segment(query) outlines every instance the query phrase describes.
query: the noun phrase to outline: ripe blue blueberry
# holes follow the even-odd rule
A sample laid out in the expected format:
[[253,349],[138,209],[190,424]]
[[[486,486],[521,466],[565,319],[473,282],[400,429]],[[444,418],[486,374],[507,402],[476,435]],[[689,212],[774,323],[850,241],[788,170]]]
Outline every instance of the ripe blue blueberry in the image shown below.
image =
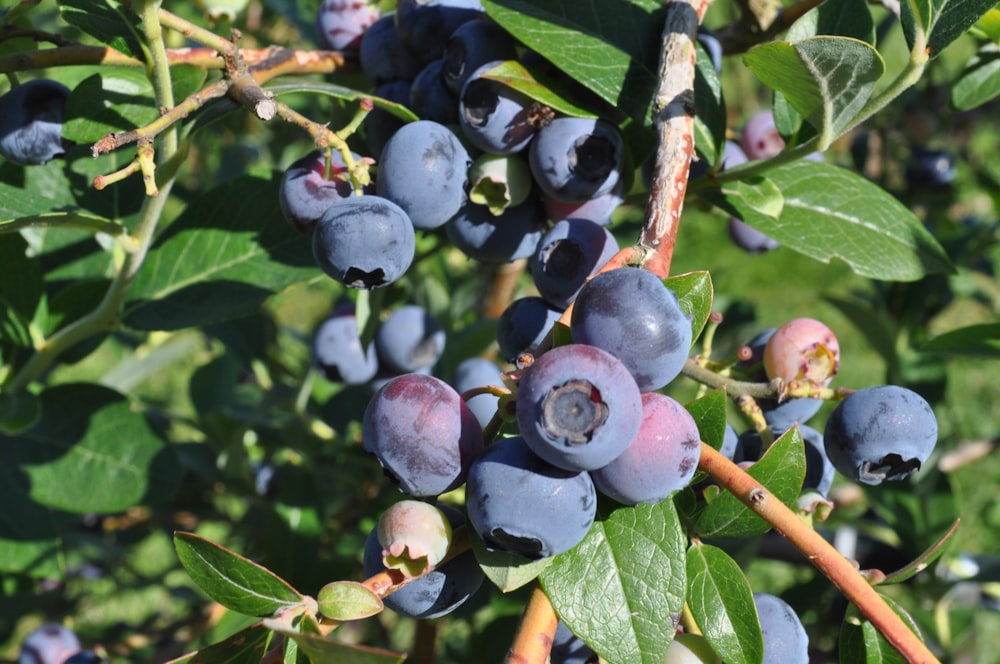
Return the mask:
[[535,181],[546,194],[565,201],[582,201],[603,195],[611,191],[620,179],[625,160],[624,143],[620,133],[614,125],[601,119],[562,117],[553,120],[537,133],[529,148],[529,161]]
[[317,11],[315,22],[318,36],[321,47],[340,51],[350,57],[357,57],[362,37],[366,30],[381,16],[378,7],[364,0],[323,0]]
[[532,452],[520,436],[495,441],[474,461],[469,471],[466,489],[466,502],[470,523],[482,539],[487,549],[511,552],[533,559],[556,555],[572,548],[581,541],[595,520],[597,503],[596,491],[588,473],[565,470],[548,463]]
[[364,74],[377,86],[390,81],[401,80],[412,80],[424,66],[423,62],[401,43],[396,27],[394,12],[389,12],[378,19],[366,30],[360,42],[359,53],[360,66]]
[[479,0],[397,0],[396,24],[400,39],[413,53],[419,54],[427,61],[437,59],[443,56],[449,37],[462,25],[472,20],[485,17],[484,10]]
[[19,165],[42,165],[66,153],[61,135],[64,109],[70,90],[59,82],[46,79],[35,79],[18,85],[0,97],[0,153],[6,160]]
[[557,223],[542,237],[530,261],[530,270],[539,294],[554,307],[564,309],[574,300],[588,278],[611,259],[620,250],[617,241],[607,229],[597,223],[584,219],[567,219]]
[[[476,388],[490,386],[504,386],[501,369],[493,362],[487,359],[479,357],[473,357],[462,361],[456,368],[451,383],[459,394]],[[488,394],[481,394],[472,397],[465,402],[474,414],[484,429],[492,419],[497,410],[499,398]]]
[[545,212],[537,198],[530,195],[523,203],[505,208],[500,215],[494,215],[488,206],[467,202],[444,226],[449,239],[462,253],[475,260],[488,263],[504,263],[530,256],[546,229]]
[[415,249],[415,232],[408,216],[400,207],[390,201],[375,195],[352,196],[334,203],[326,210],[316,226],[313,236],[313,254],[320,268],[332,278],[352,288],[371,289],[385,286],[396,281],[406,272],[413,260]]
[[322,322],[315,332],[313,342],[313,362],[327,380],[351,385],[363,384],[374,378],[378,370],[378,362],[374,345],[370,344],[364,349],[360,340],[353,304],[343,308],[338,308],[332,315]]
[[665,386],[679,374],[688,356],[692,340],[690,317],[681,311],[677,296],[654,273],[638,268],[624,267],[599,274],[585,284],[576,298],[571,321],[571,332],[574,341],[599,347],[620,359],[629,370],[642,391],[656,391]]
[[536,124],[533,120],[533,101],[525,95],[497,81],[485,78],[484,74],[499,65],[502,61],[493,61],[483,65],[474,71],[461,89],[458,115],[461,128],[467,139],[481,150],[493,154],[511,154],[523,150],[536,134]]
[[764,655],[762,664],[809,664],[808,636],[797,614],[783,599],[772,594],[756,592],[753,596],[764,641]]
[[69,657],[81,651],[81,645],[77,636],[72,630],[56,623],[45,623],[27,635],[22,643],[18,664],[61,664]]
[[[312,235],[316,224],[331,204],[353,195],[355,189],[348,176],[348,172],[343,159],[339,152],[333,150],[328,168],[323,151],[316,150],[292,163],[283,174],[279,191],[279,205],[286,220],[301,234],[308,236]],[[367,186],[363,193],[374,193],[374,186]],[[353,153],[354,160],[360,161],[362,157]]]
[[444,125],[428,120],[421,120],[404,125],[388,141],[381,152],[376,188],[377,194],[394,202],[406,212],[415,228],[430,229],[441,226],[457,213],[466,201],[465,189],[468,169],[471,161],[467,152],[454,134]]
[[716,72],[721,73],[723,57],[723,49],[721,44],[717,37],[709,30],[703,26],[699,26],[696,38],[698,43],[705,51],[709,57]]
[[[385,109],[377,106],[366,116],[364,123],[366,143],[370,154],[380,155],[383,148],[390,139],[406,122]],[[405,106],[409,106],[412,81],[408,80],[395,80],[379,84],[373,92],[374,96]]]
[[955,179],[957,172],[954,158],[948,151],[923,148],[913,149],[906,171],[906,178],[908,186],[912,188],[944,188],[949,186]]
[[623,504],[656,503],[689,484],[695,473],[700,456],[700,435],[696,422],[680,403],[670,397],[654,392],[642,394],[642,422],[638,433],[624,452],[606,465],[590,472],[596,488],[606,495]]
[[596,347],[582,344],[569,344],[552,349],[538,357],[524,372],[519,382],[516,400],[516,416],[520,432],[530,449],[549,463],[568,470],[594,470],[605,466],[625,451],[641,428],[643,407],[640,391],[628,369],[616,357]]
[[917,393],[899,386],[886,385],[861,389],[849,395],[837,405],[827,421],[824,433],[824,443],[827,454],[836,469],[850,479],[873,485],[879,484],[883,481],[903,479],[921,467],[933,450],[937,440],[938,428],[936,418],[929,404]]
[[524,353],[534,353],[561,315],[562,311],[553,307],[540,297],[534,296],[527,296],[513,301],[502,313],[497,324],[497,342],[504,357],[510,362],[515,363],[518,356]]
[[365,410],[362,423],[362,437],[365,450],[375,454],[387,474],[396,481],[403,492],[416,497],[436,496],[460,486],[473,459],[483,447],[482,430],[475,417],[455,390],[442,380],[432,376],[414,373],[396,377],[389,381],[375,394]]
[[441,356],[445,347],[446,338],[438,320],[424,308],[417,305],[406,305],[394,310],[379,327],[374,340],[374,344],[380,362],[399,373],[406,373],[433,366]]
[[481,66],[492,61],[514,60],[517,56],[515,42],[511,35],[497,24],[489,20],[474,20],[463,24],[454,31],[448,41],[444,55],[445,65],[443,75],[446,86],[456,95],[460,93],[464,84],[471,74]]
[[572,632],[561,620],[554,635],[550,655],[550,664],[596,664],[597,656],[595,652],[585,644],[583,640]]
[[458,97],[445,86],[442,75],[444,62],[442,58],[430,62],[421,70],[413,81],[410,90],[409,107],[419,118],[439,123],[443,125],[454,125],[459,123],[459,104]]
[[735,245],[750,254],[759,254],[777,249],[780,245],[776,240],[752,227],[736,217],[729,217],[728,221],[727,230],[730,238]]

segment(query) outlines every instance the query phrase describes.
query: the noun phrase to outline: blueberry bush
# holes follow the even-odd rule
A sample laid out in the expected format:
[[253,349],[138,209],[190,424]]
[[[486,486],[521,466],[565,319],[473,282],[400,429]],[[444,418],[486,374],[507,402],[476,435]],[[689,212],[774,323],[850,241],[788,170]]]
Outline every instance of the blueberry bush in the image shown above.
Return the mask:
[[10,0],[0,10],[0,659],[27,664],[78,662],[635,663],[992,662],[1000,648],[998,437],[1000,310],[1000,7],[992,0],[787,0],[762,4],[740,0],[199,0]]

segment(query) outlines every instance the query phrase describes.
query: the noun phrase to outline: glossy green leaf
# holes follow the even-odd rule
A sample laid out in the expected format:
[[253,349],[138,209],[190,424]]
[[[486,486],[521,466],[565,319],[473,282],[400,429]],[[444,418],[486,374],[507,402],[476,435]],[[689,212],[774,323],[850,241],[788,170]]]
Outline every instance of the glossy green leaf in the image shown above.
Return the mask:
[[668,499],[654,505],[642,504],[633,508],[617,508],[607,519],[597,521],[582,542],[570,551],[556,556],[539,578],[560,619],[604,659],[610,662],[630,662],[646,664],[662,664],[676,628],[676,621],[685,600],[685,559],[686,539],[672,501]]
[[1000,323],[987,323],[960,328],[937,336],[931,339],[920,348],[921,351],[957,355],[965,355],[989,357],[1000,357]]
[[375,593],[359,582],[347,581],[336,581],[325,585],[320,591],[317,597],[320,612],[327,618],[337,621],[345,621],[363,619],[381,612],[384,607],[382,599]]
[[635,119],[647,125],[650,121],[650,110],[657,83],[655,71],[658,65],[661,33],[663,22],[662,4],[656,0],[622,0],[618,2],[599,0],[483,0],[483,5],[490,17],[530,48],[607,102],[616,106]]
[[724,146],[727,120],[725,102],[721,82],[709,55],[699,43],[697,49],[696,69],[694,83],[696,113],[694,123],[695,146],[700,156],[712,165],[717,164],[721,158]]
[[745,65],[767,86],[782,93],[796,110],[819,131],[818,150],[824,150],[836,139],[852,127],[885,69],[885,64],[876,49],[869,44],[853,38],[818,36],[791,43],[782,41],[769,42],[752,48],[744,57]]
[[149,500],[166,498],[175,489],[181,471],[175,454],[153,431],[142,412],[137,411],[122,394],[101,386],[81,383],[55,386],[40,394],[41,417],[36,425],[12,439],[0,439],[0,465],[7,464],[17,467],[29,481],[31,499],[50,507],[76,513],[120,511]]
[[503,592],[510,592],[527,584],[536,579],[543,570],[551,564],[552,558],[544,558],[537,560],[531,560],[515,554],[501,551],[487,551],[480,537],[473,532],[470,537],[474,554],[487,578]]
[[306,80],[298,80],[293,82],[285,82],[267,85],[266,89],[276,97],[291,93],[305,93],[320,94],[340,99],[359,102],[365,99],[370,99],[375,106],[390,112],[395,116],[406,121],[411,121],[419,119],[416,115],[404,105],[349,88],[333,84]]
[[512,60],[502,62],[480,73],[482,77],[495,80],[513,89],[520,91],[532,99],[562,114],[579,117],[597,117],[594,113],[575,104],[565,96],[558,91],[559,83],[553,80],[548,80],[539,73],[530,71],[521,63]]
[[142,48],[135,34],[142,34],[141,22],[139,18],[126,4],[104,0],[59,0],[60,13],[65,21],[114,49],[142,60],[143,56]]
[[24,348],[33,348],[30,328],[27,322],[4,298],[0,297],[0,341]]
[[[886,639],[872,623],[862,616],[854,605],[849,605],[841,627],[839,638],[840,662],[863,662],[867,664],[904,664],[906,660]],[[911,617],[893,600],[882,594],[882,599],[901,617],[919,637],[921,631]]]
[[272,631],[259,622],[234,633],[228,638],[169,662],[169,664],[259,664],[265,654]]
[[[793,427],[773,443],[762,457],[746,471],[782,502],[789,507],[794,507],[802,486],[805,474],[805,459],[804,444],[797,426]],[[695,530],[701,537],[745,537],[766,532],[772,526],[747,507],[730,492],[723,491],[701,514],[695,525]]]
[[66,104],[63,128],[63,137],[81,143],[93,143],[109,133],[134,129],[146,125],[159,117],[159,111],[150,81],[141,70],[125,68],[109,68],[84,80],[73,89]]
[[803,160],[768,171],[768,177],[785,196],[781,216],[775,219],[748,206],[738,197],[729,198],[718,192],[700,192],[703,197],[789,248],[820,261],[843,260],[857,274],[876,279],[902,281],[916,280],[929,273],[949,272],[953,269],[945,251],[909,209],[883,189],[849,170],[825,163]]
[[950,94],[950,99],[953,106],[960,110],[969,110],[980,106],[1000,96],[1000,46],[995,43],[990,43],[981,47],[974,57],[969,61],[952,86]]
[[986,12],[976,23],[974,27],[981,33],[981,38],[990,40],[1000,44],[1000,8],[994,7]]
[[780,216],[784,206],[784,198],[781,190],[769,179],[759,176],[752,176],[744,180],[734,181],[724,183],[721,188],[722,194],[732,201],[739,200],[739,209],[747,209],[759,214],[776,219]]
[[725,433],[728,397],[724,388],[719,388],[694,401],[687,403],[685,407],[697,424],[701,440],[718,450],[722,446]]
[[685,314],[691,316],[692,336],[692,342],[698,339],[711,314],[714,295],[714,290],[709,271],[698,271],[667,278],[663,283],[677,294],[681,311]]
[[688,581],[687,602],[698,626],[718,656],[729,664],[760,664],[763,657],[764,646],[750,584],[739,565],[725,552],[713,546],[702,544],[694,544],[687,551],[687,573]]
[[908,46],[913,49],[917,33],[926,35],[926,45],[932,58],[938,56],[942,50],[978,21],[988,11],[996,5],[995,0],[912,0],[901,3],[901,19]]
[[303,597],[293,587],[269,570],[232,551],[193,533],[177,532],[174,536],[174,545],[181,563],[196,584],[213,599],[231,610],[250,616],[269,616],[281,609],[301,604]]
[[786,34],[785,40],[792,42],[816,36],[836,36],[853,38],[871,44],[875,44],[876,35],[874,22],[866,0],[825,0],[795,21]]
[[879,585],[887,585],[899,583],[906,581],[925,570],[945,552],[947,546],[958,530],[961,521],[956,519],[941,537],[916,558],[904,567],[889,574],[881,581]]
[[131,298],[125,306],[127,324],[144,330],[174,330],[253,314],[266,298],[289,285],[321,275],[314,261],[309,240],[296,233],[282,217],[278,204],[278,188],[280,179],[277,175],[269,180],[248,176],[238,177],[193,200],[155,243],[130,293]]

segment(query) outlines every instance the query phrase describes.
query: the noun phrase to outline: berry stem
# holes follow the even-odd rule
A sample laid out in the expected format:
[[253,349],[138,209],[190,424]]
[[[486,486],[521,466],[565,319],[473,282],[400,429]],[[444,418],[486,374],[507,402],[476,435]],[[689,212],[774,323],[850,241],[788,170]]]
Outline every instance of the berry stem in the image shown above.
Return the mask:
[[530,597],[514,640],[505,660],[505,664],[544,664],[548,659],[556,629],[558,625],[558,619],[548,598],[540,586],[536,584]]
[[937,663],[937,659],[920,639],[888,605],[853,564],[842,555],[824,538],[756,480],[709,445],[703,442],[699,469],[707,473],[788,540],[846,596],[911,664]]

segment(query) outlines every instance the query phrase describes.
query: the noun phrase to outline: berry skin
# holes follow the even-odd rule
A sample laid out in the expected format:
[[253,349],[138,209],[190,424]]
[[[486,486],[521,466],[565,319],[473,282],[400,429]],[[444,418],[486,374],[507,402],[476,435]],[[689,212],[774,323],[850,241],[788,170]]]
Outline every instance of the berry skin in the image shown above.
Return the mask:
[[697,634],[689,633],[677,633],[668,648],[664,664],[721,664],[721,660],[715,653],[705,637]]
[[464,23],[454,31],[448,41],[444,54],[445,66],[443,72],[444,83],[454,94],[458,95],[466,81],[478,68],[489,62],[495,61],[514,60],[517,56],[514,40],[509,33],[491,20],[475,20]]
[[438,59],[430,62],[421,70],[413,81],[410,90],[409,107],[420,119],[433,121],[443,125],[454,125],[459,123],[459,100],[444,84],[442,75],[444,60]]
[[[815,415],[822,406],[822,400],[805,397],[796,397],[783,400],[780,404],[776,399],[758,399],[757,402],[764,413],[765,419],[772,430],[784,431],[797,423],[803,424]],[[752,338],[745,347],[749,357],[738,364],[744,368],[761,367],[750,375],[750,379],[759,382],[767,380],[762,365],[765,346],[778,328],[768,328]]]
[[586,219],[603,226],[611,225],[613,212],[624,202],[624,183],[620,181],[606,194],[580,202],[572,202],[562,201],[546,194],[542,193],[541,198],[547,214],[550,220],[555,223],[570,218]]
[[428,503],[414,500],[404,500],[391,506],[380,516],[376,529],[378,541],[382,546],[382,563],[388,569],[398,569],[409,579],[425,573],[440,563],[447,553],[452,541],[452,528],[445,514],[438,508]]
[[711,61],[716,73],[721,73],[723,57],[723,49],[721,43],[709,29],[699,26],[696,38],[698,43],[705,51]]
[[[504,386],[501,369],[491,361],[481,357],[473,357],[462,361],[456,368],[451,383],[459,394],[475,388],[490,386]],[[474,415],[484,429],[492,419],[497,410],[499,398],[488,394],[479,394],[465,401]]]
[[57,157],[65,155],[64,144],[61,135],[64,109],[70,90],[59,82],[46,79],[35,79],[18,85],[0,97],[0,153],[6,160],[18,165],[42,165]]
[[479,0],[397,0],[396,25],[401,42],[414,53],[419,54],[427,61],[443,57],[447,42],[456,29],[468,22],[485,16],[484,10]]
[[315,365],[327,380],[352,385],[363,384],[374,378],[378,370],[378,361],[374,345],[370,344],[367,349],[363,349],[360,339],[353,305],[337,310],[318,327],[314,335],[313,344],[313,360]]
[[483,77],[485,73],[499,65],[502,61],[492,61],[476,69],[464,84],[459,97],[459,123],[466,138],[478,148],[488,153],[501,155],[512,154],[523,150],[536,134],[536,127],[531,118],[532,99],[499,82]]
[[522,204],[505,208],[500,215],[494,215],[488,206],[467,202],[444,227],[449,239],[459,250],[472,259],[487,263],[504,263],[530,256],[546,229],[546,220],[544,210],[536,197],[530,195]]
[[37,628],[26,636],[21,645],[21,649],[18,660],[18,664],[62,664],[67,658],[81,651],[81,645],[77,636],[73,631],[57,623],[47,623]]
[[676,294],[665,286],[655,274],[639,268],[624,267],[599,274],[586,283],[576,298],[571,321],[571,331],[574,342],[596,346],[619,358],[632,374],[642,392],[660,390],[679,374],[688,356],[692,341],[690,318],[681,312]]
[[541,298],[534,296],[527,296],[513,301],[502,313],[497,324],[497,342],[504,357],[510,362],[514,363],[519,355],[526,353],[534,353],[561,315],[561,310],[554,308]]
[[607,229],[596,223],[585,219],[567,219],[557,223],[542,237],[531,260],[530,269],[535,285],[542,297],[557,308],[565,308],[574,300],[588,278],[609,261],[620,250],[617,241]]
[[766,343],[763,356],[764,367],[767,377],[771,380],[779,378],[787,384],[794,381],[813,386],[824,387],[828,385],[839,369],[839,343],[833,331],[821,322],[810,318],[798,318],[787,322],[776,330]]
[[315,21],[320,44],[322,47],[340,51],[348,56],[354,57],[358,55],[362,38],[367,29],[379,18],[380,14],[378,7],[363,0],[324,0],[318,8]]
[[318,265],[327,275],[352,288],[371,289],[386,286],[396,281],[406,272],[413,260],[415,249],[415,232],[407,214],[398,206],[390,201],[375,195],[352,196],[332,204],[319,220],[313,235],[313,252]]
[[772,238],[750,226],[736,217],[729,217],[727,229],[730,238],[736,246],[751,254],[763,253],[777,249],[781,244]]
[[459,211],[466,201],[466,175],[471,161],[467,152],[454,134],[444,125],[428,120],[422,120],[404,125],[388,140],[381,153],[375,192],[395,203],[406,212],[415,228],[430,229],[441,226]]
[[624,162],[624,142],[617,128],[604,120],[572,117],[561,117],[553,120],[537,133],[529,148],[529,161],[535,181],[546,194],[563,201],[579,202],[607,194],[619,182]]
[[747,157],[753,160],[770,158],[780,153],[785,148],[785,141],[777,131],[772,111],[768,110],[762,110],[750,117],[745,124],[741,136],[741,145]]
[[[332,151],[328,173],[324,153],[316,150],[292,163],[283,175],[279,192],[279,204],[285,218],[300,234],[311,236],[318,221],[331,204],[352,196],[355,190],[348,176],[348,172],[341,155],[336,151]],[[364,193],[374,193],[374,187],[365,187]],[[354,154],[354,159],[360,161],[361,156]]]
[[445,334],[436,318],[423,308],[416,305],[406,305],[395,310],[379,327],[374,340],[374,345],[380,361],[390,369],[400,373],[414,372],[420,369],[432,367],[442,355],[446,341]]
[[938,430],[936,418],[929,404],[919,394],[899,386],[887,385],[861,389],[849,395],[837,405],[827,421],[824,433],[825,450],[835,468],[847,478],[876,486],[885,480],[899,480],[918,470],[927,459],[936,444]]
[[64,661],[63,664],[99,664],[104,661],[95,652],[88,650],[77,653],[71,656]]
[[420,59],[404,46],[398,35],[393,11],[380,17],[364,32],[359,49],[359,61],[363,73],[377,86],[390,81],[401,80],[413,80],[424,66]]
[[[367,116],[364,122],[366,143],[371,154],[380,154],[388,140],[407,123],[387,110],[376,106]],[[373,95],[405,106],[409,106],[412,81],[406,80],[395,80],[379,84],[374,90]]]
[[639,431],[643,414],[642,398],[637,385],[626,367],[614,356],[598,348],[581,344],[571,344],[552,349],[538,357],[524,372],[520,380],[516,400],[516,415],[519,429],[526,443],[533,452],[553,465],[569,470],[595,470],[608,464],[625,451]]
[[764,655],[762,664],[809,664],[808,646],[808,637],[799,618],[792,608],[783,599],[771,594],[758,592],[753,594],[764,642]]
[[572,548],[586,535],[596,516],[597,499],[593,483],[588,473],[569,471],[553,466],[533,453],[520,436],[496,440],[473,463],[470,469],[466,489],[466,502],[470,523],[483,540],[487,549],[511,552],[533,559],[556,555]]
[[[473,553],[470,549],[425,575],[415,579],[383,598],[386,607],[402,615],[419,619],[431,619],[447,615],[456,609],[477,591],[485,577]],[[378,539],[377,527],[369,533],[364,549],[364,573],[368,578],[386,570],[382,561],[383,548]],[[465,518],[460,511],[445,505],[438,505],[453,529],[465,525]]]
[[582,639],[575,634],[560,620],[553,638],[550,656],[550,664],[596,664],[598,660],[596,653],[586,645]]
[[415,497],[436,496],[456,488],[462,484],[471,462],[483,447],[482,431],[475,417],[455,390],[439,378],[421,374],[406,374],[389,380],[374,396],[365,410],[362,425],[363,449],[375,454],[387,474],[396,481],[403,492]]
[[623,504],[656,503],[689,484],[695,473],[700,456],[700,435],[694,419],[676,400],[656,392],[642,393],[642,422],[638,433],[623,453],[606,465],[590,472],[596,488],[606,495]]

